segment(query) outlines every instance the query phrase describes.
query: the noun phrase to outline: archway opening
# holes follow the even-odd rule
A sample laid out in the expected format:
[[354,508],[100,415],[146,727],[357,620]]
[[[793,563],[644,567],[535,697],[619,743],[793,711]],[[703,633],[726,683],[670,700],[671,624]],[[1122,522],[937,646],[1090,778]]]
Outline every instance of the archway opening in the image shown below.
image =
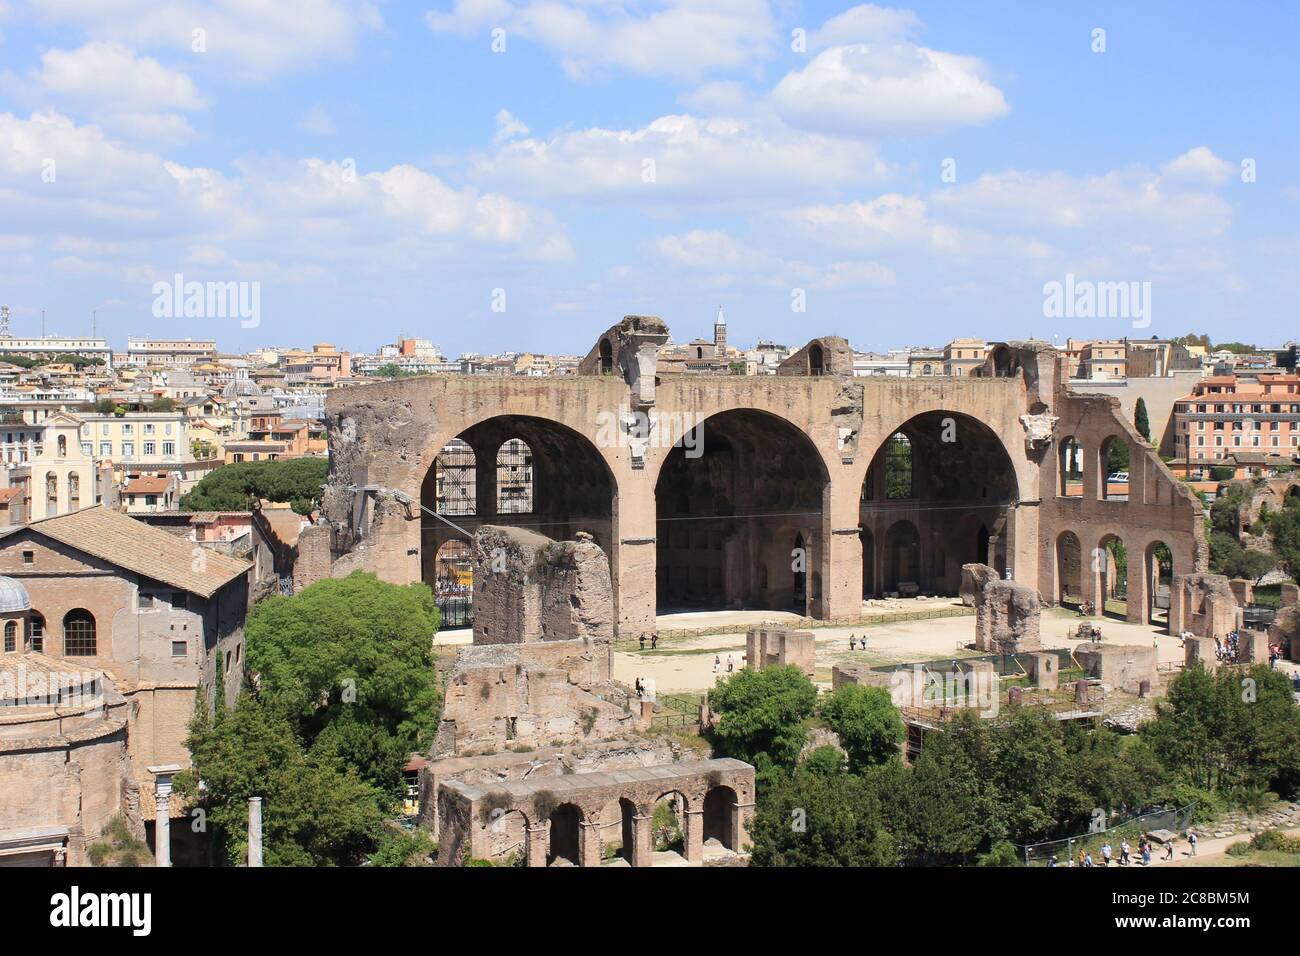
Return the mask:
[[797,604],[803,613],[812,613],[808,573],[815,568],[821,546],[823,497],[829,478],[818,449],[806,435],[789,422],[765,412],[747,409],[722,412],[703,421],[689,449],[679,444],[667,454],[656,482],[656,590],[659,613],[684,609],[760,608],[784,610]]
[[1130,450],[1127,442],[1119,436],[1111,436],[1103,441],[1098,451],[1099,497],[1106,500],[1128,501],[1129,497],[1129,478]]
[[[960,590],[962,564],[980,562],[1003,571],[1006,567],[1006,521],[1019,496],[1013,462],[1000,438],[985,424],[965,414],[940,410],[924,413],[907,421],[884,441],[869,464],[860,497],[859,534],[864,543],[864,597],[919,594],[955,596]],[[868,540],[877,543],[869,555],[865,544]]]
[[1084,463],[1082,447],[1075,437],[1069,436],[1061,443],[1059,455],[1059,487],[1058,494],[1062,497],[1083,497],[1083,469]]
[[1169,612],[1173,573],[1173,556],[1168,546],[1162,541],[1151,542],[1146,549],[1144,570],[1147,595],[1147,613],[1149,623],[1167,626],[1169,622]]
[[580,809],[572,803],[564,803],[554,809],[550,816],[550,840],[547,861],[548,865],[552,865],[558,860],[566,860],[574,866],[580,865],[580,840],[579,836],[582,817]]
[[1077,535],[1070,531],[1065,531],[1058,537],[1056,546],[1057,586],[1057,602],[1063,607],[1077,609],[1083,600],[1082,559],[1081,545]]
[[446,628],[466,627],[472,625],[473,581],[473,563],[471,545],[462,539],[452,539],[445,542],[439,547],[435,557],[435,599],[441,616],[441,627]]
[[615,488],[612,473],[594,444],[580,433],[555,421],[530,416],[504,415],[492,417],[467,428],[443,447],[427,471],[421,489],[421,506],[446,518],[450,525],[429,513],[421,511],[421,548],[422,580],[437,591],[440,569],[440,550],[449,540],[468,541],[482,524],[525,527],[556,540],[572,539],[578,530],[588,532],[606,552],[615,571],[618,553],[610,547]]
[[734,823],[735,811],[738,801],[735,791],[729,786],[716,786],[709,790],[704,799],[702,811],[703,837],[706,842],[714,838],[724,847],[738,852]]
[[504,865],[516,865],[527,859],[528,822],[523,813],[516,809],[493,816],[489,821],[486,828],[488,832],[488,859]]
[[680,792],[672,791],[662,795],[656,800],[651,817],[651,827],[652,849],[657,852],[675,852],[685,856],[685,832],[684,827],[686,807],[685,797]]
[[1101,539],[1094,557],[1099,579],[1099,589],[1098,610],[1103,612],[1105,616],[1120,620],[1127,620],[1127,582],[1128,560],[1127,550],[1122,538],[1110,533]]

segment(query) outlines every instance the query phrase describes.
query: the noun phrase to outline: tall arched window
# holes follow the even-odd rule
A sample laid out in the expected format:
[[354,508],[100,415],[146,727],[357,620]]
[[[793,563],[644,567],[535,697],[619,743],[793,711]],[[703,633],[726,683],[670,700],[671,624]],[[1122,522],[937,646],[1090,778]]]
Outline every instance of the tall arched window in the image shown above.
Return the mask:
[[69,510],[77,510],[80,506],[80,482],[78,473],[72,471],[68,478],[69,500]]
[[521,439],[509,439],[499,447],[497,458],[497,493],[499,514],[530,514],[533,510],[533,461],[530,447]]
[[599,346],[600,370],[602,374],[611,374],[613,370],[612,346],[607,339],[602,339]]
[[824,372],[824,355],[823,350],[819,344],[813,344],[808,350],[809,374],[813,376],[821,376]]
[[438,514],[467,516],[476,514],[476,459],[473,451],[468,444],[459,439],[451,439],[435,459],[434,469],[436,486],[435,491],[435,507]]
[[57,438],[57,456],[62,459],[67,457],[67,441],[66,436],[60,434]]
[[43,653],[44,649],[43,642],[44,638],[45,622],[43,615],[38,612],[32,612],[30,617],[27,641],[27,648],[34,653]]
[[58,493],[58,482],[57,475],[53,472],[48,472],[46,478],[47,516],[57,513]]
[[5,623],[4,632],[4,651],[10,653],[17,650],[17,621],[11,620]]
[[64,639],[64,656],[95,656],[97,652],[96,627],[93,615],[87,610],[79,608],[68,612],[63,621]]

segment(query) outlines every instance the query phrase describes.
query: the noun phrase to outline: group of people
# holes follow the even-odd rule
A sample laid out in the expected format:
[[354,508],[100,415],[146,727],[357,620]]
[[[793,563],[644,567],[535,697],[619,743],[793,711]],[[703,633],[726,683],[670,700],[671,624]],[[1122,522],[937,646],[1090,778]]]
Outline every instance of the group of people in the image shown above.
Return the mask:
[[[1134,848],[1126,839],[1122,839],[1119,845],[1118,865],[1126,866],[1140,861],[1141,865],[1146,866],[1152,864],[1153,854],[1152,842],[1146,835],[1140,838],[1134,855]],[[1091,868],[1098,865],[1091,852],[1085,848],[1081,848],[1076,862],[1072,861],[1067,865]],[[1108,838],[1100,848],[1099,865],[1108,868],[1114,857],[1114,850]],[[1189,830],[1187,834],[1190,855],[1195,857],[1198,841],[1196,834]],[[1174,840],[1165,843],[1164,861],[1173,861],[1175,852]],[[1051,856],[1048,863],[1048,867],[1057,867],[1061,865],[1056,856]]]
[[[722,661],[720,655],[715,655],[715,659],[713,663],[713,672],[715,676],[720,675],[722,667]],[[735,664],[734,659],[734,655],[729,653],[726,662],[726,667],[728,674],[733,673]]]
[[865,634],[860,640],[860,649],[858,646],[859,641],[854,634],[850,634],[849,644],[850,650],[859,650],[866,651],[867,647],[867,638]]
[[[650,641],[651,649],[656,649],[658,638],[657,631],[651,635]],[[640,650],[644,651],[646,648],[646,636],[642,633],[639,637]]]

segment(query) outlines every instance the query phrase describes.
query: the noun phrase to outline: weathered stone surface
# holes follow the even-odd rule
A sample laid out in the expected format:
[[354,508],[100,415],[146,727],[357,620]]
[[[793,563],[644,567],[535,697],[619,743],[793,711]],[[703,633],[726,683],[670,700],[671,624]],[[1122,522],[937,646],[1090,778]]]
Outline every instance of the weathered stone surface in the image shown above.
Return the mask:
[[1091,643],[1078,645],[1075,650],[1075,657],[1090,677],[1103,683],[1136,694],[1143,680],[1155,681],[1156,677],[1156,658],[1154,648],[1149,646]]
[[1040,627],[1041,604],[1035,590],[1011,581],[991,580],[984,585],[976,604],[976,649],[990,652],[1013,653],[1035,650],[1041,648]]
[[770,666],[787,665],[797,666],[809,677],[813,676],[815,669],[814,636],[811,631],[775,630],[749,630],[747,637],[746,668],[755,670]]
[[1186,631],[1200,637],[1222,637],[1242,626],[1242,611],[1229,580],[1223,575],[1199,573],[1174,576],[1170,592],[1169,632],[1177,634]]
[[985,564],[972,563],[961,566],[961,582],[959,594],[962,602],[965,606],[975,607],[979,602],[985,584],[994,581],[999,580],[1000,576],[994,569]]
[[590,536],[580,532],[577,540],[557,542],[527,529],[490,526],[481,527],[475,536],[475,644],[528,643],[534,641],[588,639],[609,641],[613,636],[611,587],[608,559]]

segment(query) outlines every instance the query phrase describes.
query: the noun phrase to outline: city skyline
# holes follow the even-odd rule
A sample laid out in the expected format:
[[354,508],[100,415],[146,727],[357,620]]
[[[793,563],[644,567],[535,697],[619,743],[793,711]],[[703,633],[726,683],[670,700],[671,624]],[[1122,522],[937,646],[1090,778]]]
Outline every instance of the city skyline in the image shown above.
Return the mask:
[[[1275,119],[1282,91],[1296,87],[1296,67],[1285,55],[1298,30],[1282,4],[1262,4],[1247,18],[1202,5],[1094,5],[1086,11],[1018,10],[1015,32],[977,10],[925,2],[901,8],[731,0],[639,6],[443,1],[353,5],[315,0],[304,10],[257,12],[223,2],[68,4],[42,0],[0,5],[0,203],[10,212],[0,230],[0,298],[11,305],[14,334],[60,333],[108,337],[215,338],[231,352],[275,342],[327,341],[368,353],[399,329],[457,354],[502,341],[523,352],[583,353],[590,334],[627,314],[659,314],[682,340],[707,335],[719,304],[753,341],[836,333],[873,350],[984,333],[989,339],[1209,335],[1215,339],[1280,343],[1291,337],[1281,304],[1296,297],[1297,131]],[[153,286],[179,275],[189,282],[257,284],[262,310],[253,328],[231,318],[159,316]],[[1044,286],[1071,282],[1150,284],[1142,317],[1049,319]]]

